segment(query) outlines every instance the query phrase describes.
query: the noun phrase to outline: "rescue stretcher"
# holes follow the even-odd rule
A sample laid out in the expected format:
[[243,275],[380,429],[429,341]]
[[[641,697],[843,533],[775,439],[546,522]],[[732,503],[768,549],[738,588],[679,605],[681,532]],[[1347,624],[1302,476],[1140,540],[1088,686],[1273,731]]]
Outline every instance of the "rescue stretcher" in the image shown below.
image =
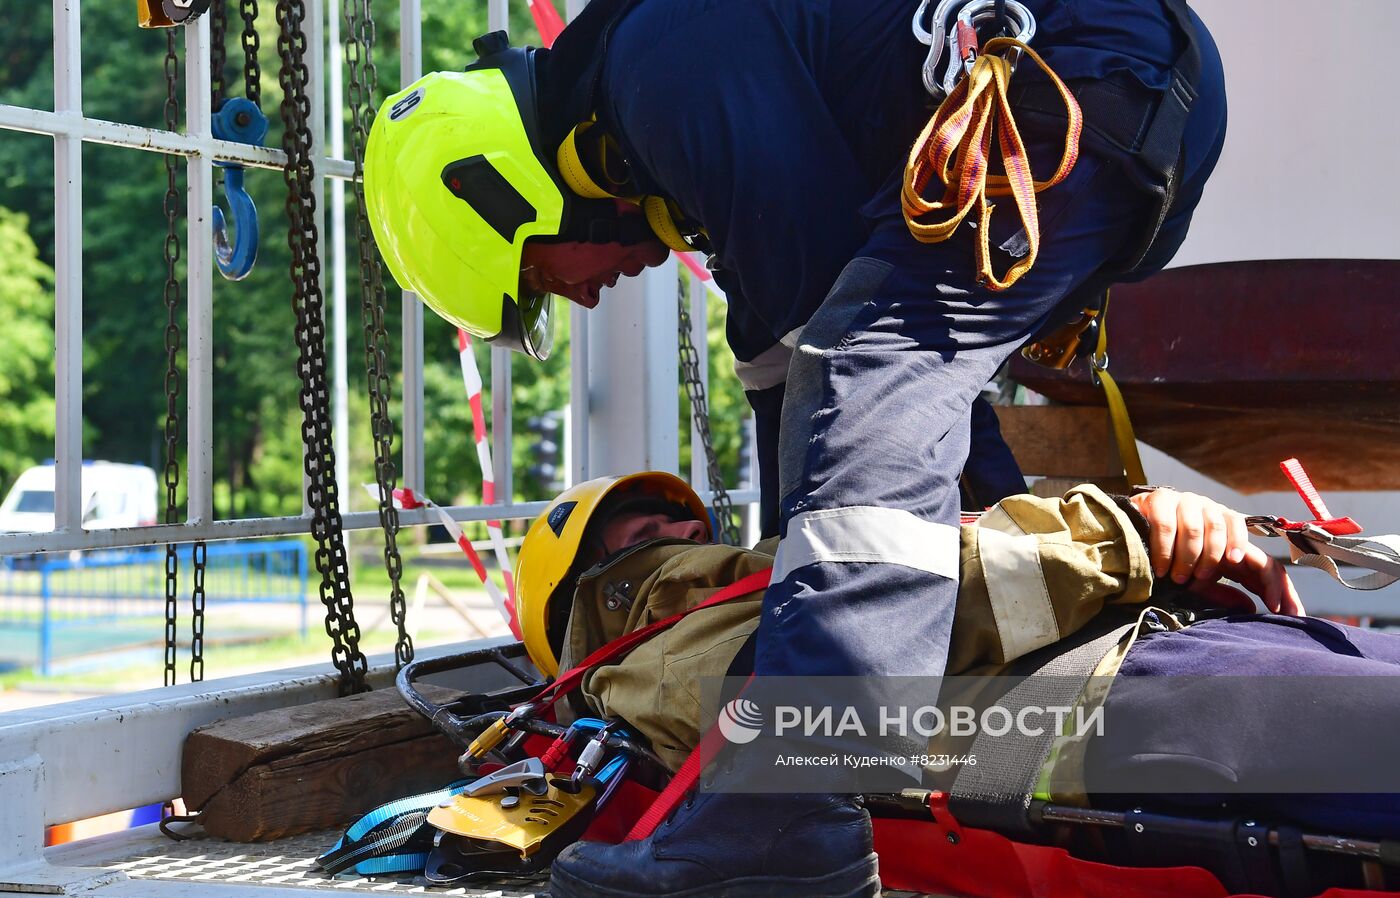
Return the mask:
[[[1400,841],[1352,838],[1344,834],[1298,832],[1265,819],[1190,817],[1138,808],[1126,810],[1086,809],[1027,799],[1023,822],[1004,831],[965,824],[951,808],[967,809],[965,796],[953,802],[946,793],[907,790],[899,795],[867,795],[883,884],[888,889],[983,898],[1117,898],[1124,895],[1169,898],[1221,898],[1252,895],[1357,898],[1400,893]],[[579,768],[600,769],[587,752],[558,749],[568,729],[547,718],[521,713],[546,685],[531,667],[520,643],[412,663],[399,672],[398,687],[406,700],[468,754],[484,755],[482,735],[496,728],[504,738],[489,740],[495,763],[481,764],[478,774],[501,770],[514,759],[545,758],[562,779],[580,780]],[[577,838],[620,842],[657,801],[666,778],[666,768],[640,743],[616,731],[587,742],[603,746],[633,772],[605,784],[589,801],[606,792],[607,800],[534,844],[528,853],[509,851],[440,829],[425,862],[428,881],[443,885],[467,883],[478,877],[542,870],[559,850]],[[490,692],[470,693],[444,706],[431,703],[414,687],[418,680],[450,672],[456,680],[509,682]],[[455,796],[436,795],[431,812],[440,823]]]

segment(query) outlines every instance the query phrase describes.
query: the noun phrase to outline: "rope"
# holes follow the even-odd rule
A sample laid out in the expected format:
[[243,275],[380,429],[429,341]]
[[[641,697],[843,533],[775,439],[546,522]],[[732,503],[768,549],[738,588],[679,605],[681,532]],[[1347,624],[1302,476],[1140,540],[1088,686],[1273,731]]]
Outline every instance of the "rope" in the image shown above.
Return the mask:
[[[969,71],[939,107],[911,151],[905,170],[902,198],[904,217],[912,235],[923,244],[947,241],[975,208],[978,220],[975,256],[979,284],[993,291],[1003,291],[1017,282],[1036,262],[1040,239],[1035,194],[1061,183],[1078,160],[1082,110],[1066,86],[1029,46],[1011,38],[995,38],[987,43]],[[1013,64],[1019,53],[1027,54],[1044,71],[1060,93],[1068,114],[1063,155],[1055,172],[1047,181],[1036,181],[1007,96]],[[992,270],[989,241],[990,222],[994,206],[987,198],[1012,195],[1029,243],[1029,251],[1000,278]],[[925,200],[924,191],[935,176],[946,186],[941,199],[934,201]],[[995,131],[1003,175],[988,174],[995,160],[991,148]],[[928,216],[941,216],[941,220],[928,221]]]

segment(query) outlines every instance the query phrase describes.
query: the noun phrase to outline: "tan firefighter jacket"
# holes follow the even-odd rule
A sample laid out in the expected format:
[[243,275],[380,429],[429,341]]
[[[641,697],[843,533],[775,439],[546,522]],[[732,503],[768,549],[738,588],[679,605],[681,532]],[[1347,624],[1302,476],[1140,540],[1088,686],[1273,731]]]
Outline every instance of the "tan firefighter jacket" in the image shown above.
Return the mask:
[[[950,643],[947,674],[995,674],[1010,662],[1080,630],[1110,605],[1146,602],[1152,586],[1150,563],[1143,540],[1129,513],[1098,488],[1086,484],[1055,500],[1021,494],[1004,500],[974,523],[961,526],[960,584]],[[650,739],[661,759],[676,769],[698,741],[702,724],[699,679],[724,676],[737,652],[757,626],[762,590],[694,613],[639,646],[619,662],[599,668],[586,678],[583,692],[593,714],[624,719]],[[583,574],[577,588],[560,666],[566,670],[596,648],[625,633],[693,606],[744,576],[772,566],[776,539],[753,550],[659,539],[636,547]]]

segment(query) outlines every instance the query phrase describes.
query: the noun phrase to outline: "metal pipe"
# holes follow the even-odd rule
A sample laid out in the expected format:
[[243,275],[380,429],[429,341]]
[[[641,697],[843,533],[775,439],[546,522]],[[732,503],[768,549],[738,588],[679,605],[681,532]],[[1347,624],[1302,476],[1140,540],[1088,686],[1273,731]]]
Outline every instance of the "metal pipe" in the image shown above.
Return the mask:
[[[348,400],[348,333],[347,310],[345,182],[336,178],[331,184],[330,225],[331,258],[332,352],[333,385],[332,389],[333,431],[348,440],[350,434]],[[338,10],[332,9],[327,20],[327,39],[330,70],[328,116],[330,155],[336,158],[344,158],[343,49],[341,45],[341,17]],[[342,497],[349,497],[352,487],[350,480],[350,455],[349,451],[337,453],[335,475],[338,493]]]
[[[511,368],[512,350],[493,346],[490,353],[490,371],[492,410],[491,420],[493,476],[498,504],[509,505],[513,500],[513,461],[512,450],[513,430],[512,373]],[[509,31],[509,0],[488,0],[488,31]]]
[[[689,278],[690,297],[691,340],[695,348],[700,374],[701,383],[707,397],[713,400],[709,390],[708,371],[707,314],[707,298],[704,283],[692,273]],[[693,489],[709,488],[707,462],[700,433],[692,413],[689,417],[691,448],[690,482]]]
[[512,350],[492,346],[491,360],[492,420],[491,418],[493,475],[497,503],[508,506],[513,500],[513,447]]
[[[213,520],[213,270],[211,245],[213,193],[213,168],[207,153],[193,153],[187,158],[187,368],[186,415],[187,437],[187,521],[197,524]],[[210,139],[212,114],[210,45],[211,39],[209,17],[202,16],[184,27],[185,49],[186,131],[195,139]]]
[[[213,521],[202,524],[181,524],[71,532],[13,533],[0,535],[0,556],[86,549],[136,547],[202,540],[209,541],[300,534],[307,532],[310,522],[307,516],[272,517]],[[526,520],[535,518],[549,506],[545,500],[507,505],[450,506],[444,510],[457,522],[470,522],[493,520]],[[379,528],[378,510],[343,514],[344,530],[367,530]],[[422,509],[400,511],[400,522],[403,527],[434,525],[440,523],[436,513]],[[757,502],[757,490],[730,492],[731,499],[736,503]],[[712,497],[707,491],[700,491],[701,499],[708,504]]]
[[[81,536],[82,501],[81,476],[83,446],[82,419],[82,170],[81,141],[69,135],[55,135],[55,266],[56,284],[55,309],[55,526],[58,531]],[[54,0],[54,115],[81,117],[82,85],[79,0]]]
[[571,367],[570,418],[571,482],[575,484],[588,480],[592,475],[592,467],[590,463],[589,424],[591,412],[591,383],[589,375],[589,338],[587,309],[570,304],[570,359]]
[[[136,149],[165,154],[188,155],[204,153],[212,160],[238,162],[248,167],[281,171],[285,164],[285,156],[280,149],[253,146],[208,137],[204,138],[127,124],[82,117],[77,108],[48,111],[0,104],[0,129],[75,139],[81,141]],[[353,174],[353,165],[343,158],[316,159],[323,175],[348,180]],[[56,79],[66,77],[61,66],[56,71]],[[62,0],[55,0],[56,7],[68,5]]]
[[[1045,805],[1038,815],[1045,822],[1112,827],[1123,827],[1127,821],[1128,814],[1119,812],[1052,805]],[[1300,838],[1304,847],[1314,850],[1360,857],[1380,858],[1380,844],[1374,841],[1334,836],[1303,833]],[[1279,833],[1275,830],[1270,830],[1267,837],[1269,845],[1279,845]]]
[[509,0],[488,0],[488,31],[504,30],[509,31]]
[[[403,377],[403,486],[416,491],[424,492],[426,483],[424,433],[425,421],[423,371],[424,347],[424,307],[415,294],[404,290],[402,297],[402,322],[401,326]],[[421,6],[419,0],[400,0],[400,82],[405,86],[417,80],[422,74],[422,51]]]
[[[579,483],[591,478],[594,469],[590,459],[589,425],[591,418],[592,385],[589,369],[589,321],[586,309],[570,304],[571,388],[570,412],[571,424],[572,483]],[[565,0],[565,14],[567,21],[572,21],[586,5],[587,0]]]

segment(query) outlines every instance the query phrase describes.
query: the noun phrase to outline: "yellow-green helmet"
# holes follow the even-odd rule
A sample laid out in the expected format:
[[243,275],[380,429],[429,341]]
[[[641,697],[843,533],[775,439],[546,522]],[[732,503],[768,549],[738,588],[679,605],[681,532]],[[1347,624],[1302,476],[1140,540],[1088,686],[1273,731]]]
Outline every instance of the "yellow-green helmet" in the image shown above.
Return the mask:
[[566,216],[568,199],[540,151],[532,49],[511,47],[498,32],[476,41],[481,60],[463,72],[432,72],[385,101],[375,119],[366,148],[364,180],[367,211],[378,246],[400,287],[414,292],[443,318],[479,337],[544,359],[551,349],[553,325],[548,295],[520,296],[521,251],[526,238],[559,236]]

